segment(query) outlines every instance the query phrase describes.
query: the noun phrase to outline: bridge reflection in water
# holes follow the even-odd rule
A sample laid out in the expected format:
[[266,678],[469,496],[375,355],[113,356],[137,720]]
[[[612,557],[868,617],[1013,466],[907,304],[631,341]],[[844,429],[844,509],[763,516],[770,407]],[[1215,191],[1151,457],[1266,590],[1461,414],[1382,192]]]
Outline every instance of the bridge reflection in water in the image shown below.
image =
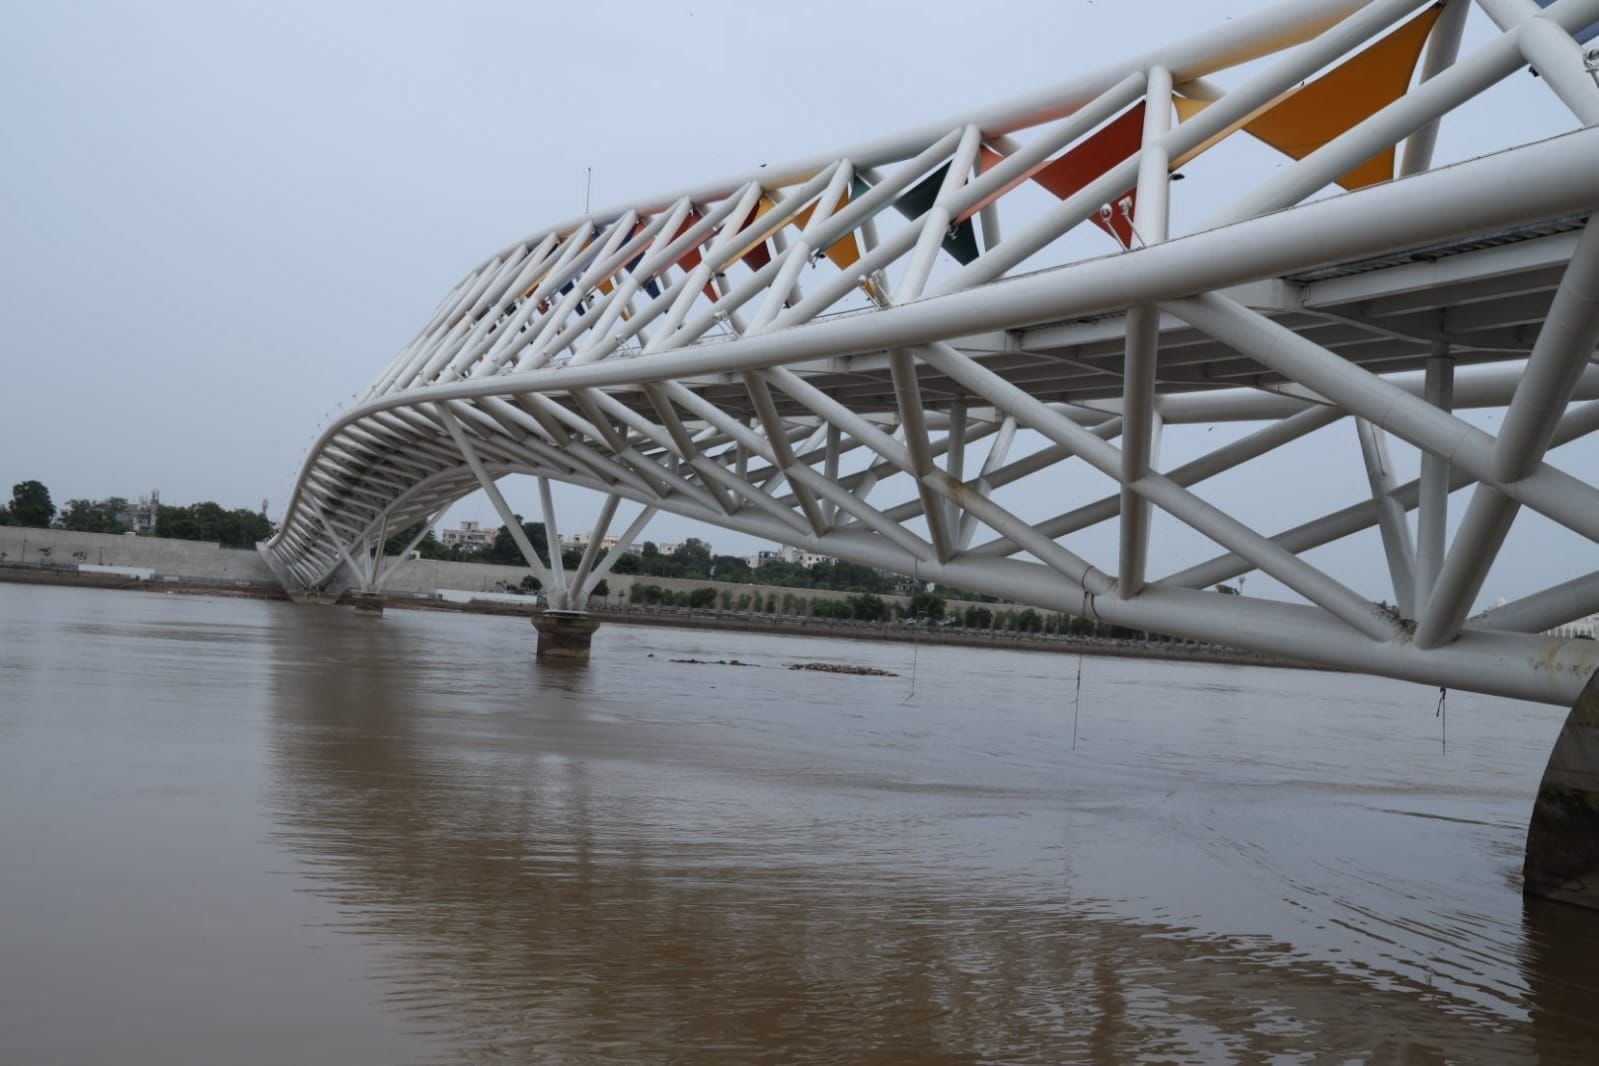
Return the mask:
[[[784,1057],[939,1062],[1272,1056],[1307,1049],[1384,1061],[1595,1061],[1599,1036],[1592,1014],[1599,926],[1587,912],[1522,901],[1515,880],[1524,810],[1560,716],[1552,709],[1463,696],[1452,707],[1450,752],[1439,754],[1433,719],[1402,685],[1328,676],[1322,701],[1288,700],[1294,673],[1089,660],[1086,669],[1080,753],[1070,751],[1070,710],[1058,697],[1065,658],[947,650],[921,658],[911,681],[778,673],[791,655],[857,654],[905,671],[909,650],[610,627],[603,671],[544,671],[527,662],[522,628],[503,621],[391,614],[380,628],[332,611],[283,616],[273,671],[273,796],[279,832],[349,932],[383,945],[386,995],[425,1031],[466,1057],[657,1060],[692,1050],[695,1060],[748,1061],[781,1048]],[[766,669],[674,665],[670,657],[708,657],[712,647]]]

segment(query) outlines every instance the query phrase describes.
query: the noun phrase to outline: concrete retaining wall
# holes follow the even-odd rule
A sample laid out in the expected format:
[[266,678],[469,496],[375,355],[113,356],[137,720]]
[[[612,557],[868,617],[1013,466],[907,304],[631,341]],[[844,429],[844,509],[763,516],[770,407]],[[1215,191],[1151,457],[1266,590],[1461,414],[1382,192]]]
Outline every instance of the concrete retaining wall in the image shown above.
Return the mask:
[[383,593],[433,595],[442,589],[482,592],[495,592],[503,585],[519,587],[523,579],[532,574],[528,568],[493,564],[481,564],[422,559],[411,559],[401,563],[384,585]]
[[0,525],[0,561],[12,563],[48,563],[64,566],[81,564],[152,569],[158,577],[178,577],[190,580],[226,583],[244,582],[277,585],[269,569],[255,550],[228,549],[204,542],[113,534],[88,533]]
[[[153,570],[157,577],[232,585],[255,584],[279,586],[261,555],[253,550],[229,549],[197,541],[0,526],[0,562],[127,567]],[[445,590],[491,593],[519,585],[532,571],[524,567],[419,559],[402,562],[385,585],[385,594],[434,596]],[[759,597],[760,609],[773,597],[781,614],[785,596],[790,596],[796,614],[809,614],[809,601],[848,599],[854,592],[729,583],[717,581],[609,574],[609,597],[594,602],[594,606],[627,605],[632,585],[654,585],[679,593],[710,586],[718,591],[717,607],[721,607],[724,592],[735,606],[743,596]],[[1024,604],[980,604],[992,610],[1024,610]],[[908,605],[907,597],[888,595],[880,597],[891,604]],[[945,608],[951,612],[965,609],[967,601],[950,600]]]

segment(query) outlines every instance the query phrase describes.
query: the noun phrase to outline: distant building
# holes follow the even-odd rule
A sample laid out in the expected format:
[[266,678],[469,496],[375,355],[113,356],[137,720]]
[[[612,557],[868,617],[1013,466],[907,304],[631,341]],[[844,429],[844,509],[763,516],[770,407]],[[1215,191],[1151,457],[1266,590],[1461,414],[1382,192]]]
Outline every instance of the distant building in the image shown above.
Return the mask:
[[458,528],[442,530],[439,535],[439,540],[443,545],[469,551],[481,550],[492,545],[499,532],[499,527],[483,528],[475,521],[463,521]]
[[152,490],[148,497],[141,497],[137,503],[130,503],[118,518],[119,524],[127,531],[140,535],[153,535],[157,525],[160,504],[158,490]]
[[682,545],[676,542],[664,542],[658,544],[659,553],[669,556],[675,554]]
[[784,547],[776,549],[761,550],[746,560],[752,569],[757,569],[764,563],[776,561],[785,562],[808,569],[822,563],[832,562],[832,557],[826,555],[792,547]]
[[[1599,614],[1591,614],[1544,631],[1544,635],[1565,639],[1582,638],[1599,640]],[[1494,601],[1493,608],[1503,608],[1507,602],[1502,596]]]
[[[561,537],[562,550],[586,550],[592,540],[591,533],[579,533],[568,536]],[[606,535],[601,539],[600,544],[602,551],[607,552],[614,550],[620,542],[620,537],[616,535]],[[640,549],[635,546],[630,546],[627,553],[638,554]],[[665,552],[665,545],[661,550]]]
[[1592,614],[1587,616],[1559,626],[1547,631],[1548,635],[1570,639],[1576,638],[1599,639],[1599,614]]

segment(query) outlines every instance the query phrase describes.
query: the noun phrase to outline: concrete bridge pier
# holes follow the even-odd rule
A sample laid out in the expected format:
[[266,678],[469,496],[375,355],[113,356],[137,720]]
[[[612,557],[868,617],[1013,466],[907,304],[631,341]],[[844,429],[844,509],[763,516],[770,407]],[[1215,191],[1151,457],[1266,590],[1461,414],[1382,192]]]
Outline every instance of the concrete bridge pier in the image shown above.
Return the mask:
[[373,617],[380,617],[383,613],[384,601],[381,595],[375,592],[355,592],[352,597],[352,604],[357,615]]
[[1599,672],[1588,681],[1572,708],[1553,749],[1537,795],[1528,833],[1524,866],[1524,894],[1599,910]]
[[536,657],[539,662],[578,664],[588,663],[592,638],[600,623],[585,611],[551,610],[536,613],[531,620],[538,633]]

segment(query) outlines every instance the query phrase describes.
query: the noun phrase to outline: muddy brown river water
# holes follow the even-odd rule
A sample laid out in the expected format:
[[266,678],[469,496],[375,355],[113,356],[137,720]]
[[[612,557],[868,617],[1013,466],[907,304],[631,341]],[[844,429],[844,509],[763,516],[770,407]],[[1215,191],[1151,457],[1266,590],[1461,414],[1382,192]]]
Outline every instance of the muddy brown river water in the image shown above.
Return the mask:
[[[518,619],[392,611],[376,622],[346,611],[243,600],[0,585],[0,1063],[867,1062],[1599,1062],[1599,914],[1522,902],[1517,874],[1530,802],[1564,710],[1453,693],[1443,746],[1434,691],[1376,679],[1249,667],[1086,659],[1074,712],[1075,657],[607,625],[587,669],[536,667],[530,626]],[[845,662],[893,670],[897,678],[789,671],[799,661]],[[751,668],[669,662],[672,658],[740,659]]]

